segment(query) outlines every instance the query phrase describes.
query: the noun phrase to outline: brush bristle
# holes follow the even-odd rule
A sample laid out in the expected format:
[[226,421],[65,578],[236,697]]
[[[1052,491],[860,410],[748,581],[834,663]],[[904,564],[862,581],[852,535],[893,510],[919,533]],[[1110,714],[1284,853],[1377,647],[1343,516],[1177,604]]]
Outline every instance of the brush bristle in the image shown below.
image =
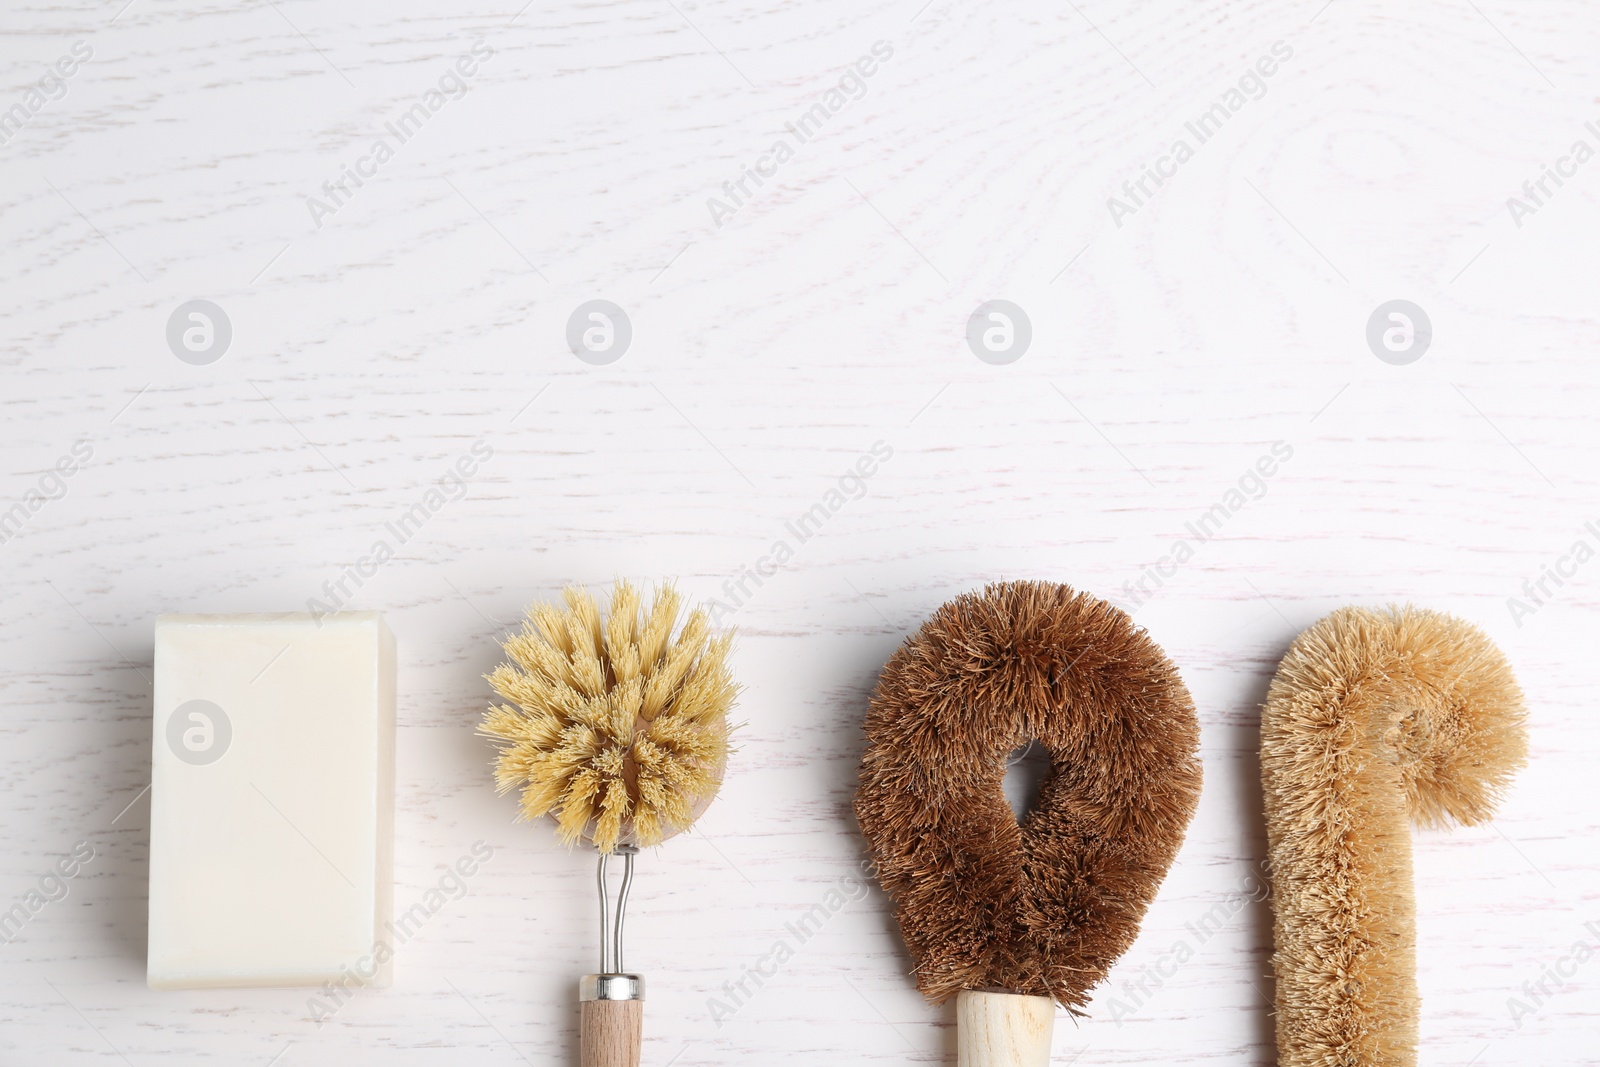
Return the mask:
[[1415,956],[1416,937],[1410,826],[1485,822],[1527,755],[1523,698],[1505,657],[1479,629],[1445,614],[1407,607],[1385,610],[1341,608],[1302,633],[1285,656],[1271,685],[1262,718],[1261,759],[1268,833],[1274,919],[1278,1061],[1284,1067],[1415,1067],[1419,1011]]
[[520,633],[509,635],[502,646],[510,659],[486,677],[505,703],[489,708],[478,731],[500,744],[494,775],[500,792],[522,787],[520,814],[530,819],[552,814],[561,840],[569,845],[586,835],[600,851],[609,853],[622,843],[651,846],[689,827],[719,789],[729,749],[728,713],[737,694],[728,664],[732,633],[713,637],[706,612],[695,608],[678,628],[680,597],[670,585],[657,590],[647,611],[633,586],[619,581],[604,616],[588,592],[570,587],[564,592],[565,610],[547,603],[531,607]]
[[[947,603],[895,652],[871,697],[855,812],[915,965],[918,989],[935,1002],[965,990],[992,989],[1048,997],[1077,1012],[1117,958],[1131,946],[1146,909],[1175,857],[1197,803],[1201,781],[1196,710],[1176,670],[1158,646],[1121,610],[1056,582],[999,583]],[[1052,765],[1034,807],[1020,825],[1002,792],[1008,755],[1034,739],[1049,751]]]

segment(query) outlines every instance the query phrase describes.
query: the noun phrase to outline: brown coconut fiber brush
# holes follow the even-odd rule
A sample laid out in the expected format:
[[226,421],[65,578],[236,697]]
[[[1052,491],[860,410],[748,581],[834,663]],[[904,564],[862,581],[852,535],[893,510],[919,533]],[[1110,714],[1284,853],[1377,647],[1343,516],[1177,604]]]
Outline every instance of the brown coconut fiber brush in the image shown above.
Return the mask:
[[[705,611],[693,609],[679,627],[680,597],[670,586],[657,590],[647,609],[631,584],[618,582],[605,615],[587,592],[569,588],[564,593],[565,609],[545,603],[530,608],[521,632],[507,636],[503,646],[509,659],[487,678],[506,703],[490,707],[479,730],[500,744],[494,775],[501,792],[521,788],[521,818],[554,817],[559,840],[571,845],[584,838],[599,852],[597,880],[600,901],[601,969],[580,980],[582,1067],[638,1067],[642,1032],[643,977],[624,971],[622,956],[623,919],[637,849],[658,844],[689,827],[711,802],[720,786],[729,750],[728,714],[737,693],[727,664],[732,634],[714,637]],[[613,911],[606,869],[611,856],[621,856],[624,871]]]
[[[1050,582],[1011,582],[964,595],[942,606],[890,659],[871,699],[855,811],[910,953],[917,987],[931,1002],[956,997],[959,1067],[1042,1067],[1049,1062],[1055,1005],[1081,1015],[1092,990],[1133,942],[1141,919],[1175,857],[1199,797],[1198,724],[1190,695],[1162,650],[1122,611],[1095,597]],[[1009,755],[1035,740],[1049,753],[1050,767],[1034,806],[1019,823],[1002,791]]]
[[1527,754],[1523,698],[1506,659],[1482,631],[1450,615],[1408,607],[1383,610],[1344,608],[1326,617],[1298,637],[1278,668],[1262,715],[1261,760],[1268,834],[1274,925],[1278,1061],[1281,1067],[1415,1067],[1420,1004],[1416,976],[1416,936],[1410,827],[1486,822]]

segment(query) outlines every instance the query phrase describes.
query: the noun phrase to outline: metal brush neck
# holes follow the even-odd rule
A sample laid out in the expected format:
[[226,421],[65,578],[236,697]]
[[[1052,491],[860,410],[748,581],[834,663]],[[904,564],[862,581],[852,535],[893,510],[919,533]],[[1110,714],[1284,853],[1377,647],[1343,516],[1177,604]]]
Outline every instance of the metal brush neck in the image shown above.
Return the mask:
[[[600,904],[601,942],[601,973],[584,977],[580,984],[580,1000],[643,1000],[643,978],[623,972],[623,935],[626,905],[633,875],[634,858],[638,850],[634,845],[618,845],[613,853],[599,853],[596,880]],[[623,870],[613,913],[608,874],[609,861],[615,854],[623,859]]]
[[612,855],[600,853],[597,869],[597,885],[600,902],[601,923],[602,973],[616,974],[623,972],[623,934],[626,905],[633,875],[634,859],[638,849],[631,845],[618,845],[614,852],[623,858],[623,873],[613,916],[611,906],[608,879],[608,862]]

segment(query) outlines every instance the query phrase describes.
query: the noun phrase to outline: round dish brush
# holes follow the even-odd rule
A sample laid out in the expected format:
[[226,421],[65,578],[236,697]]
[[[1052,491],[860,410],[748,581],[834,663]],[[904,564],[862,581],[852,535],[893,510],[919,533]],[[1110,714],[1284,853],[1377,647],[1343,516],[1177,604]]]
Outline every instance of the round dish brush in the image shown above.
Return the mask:
[[[1199,795],[1198,726],[1192,702],[1172,663],[1128,615],[1105,602],[1053,582],[1011,582],[962,596],[942,606],[890,659],[871,699],[855,812],[913,961],[917,987],[932,1002],[956,996],[960,1067],[1044,1067],[1049,1060],[1056,1003],[1079,1015],[1092,989],[1127,948],[1181,844]],[[1034,806],[1019,823],[1002,791],[1008,755],[1034,740],[1048,751],[1051,765]]]
[[1487,821],[1527,753],[1523,698],[1506,659],[1482,631],[1450,615],[1408,607],[1382,611],[1351,607],[1331,613],[1299,636],[1277,669],[1262,716],[1261,765],[1268,834],[1274,926],[1278,1062],[1284,1067],[1415,1067],[1420,1005],[1416,977],[1416,937],[1410,824],[1442,827],[1452,820],[1470,825]]
[[[531,607],[520,633],[509,634],[502,645],[509,659],[486,677],[505,702],[489,708],[478,731],[500,744],[494,775],[500,792],[521,787],[520,818],[554,817],[559,839],[570,846],[583,837],[597,849],[601,936],[601,969],[580,979],[582,1067],[637,1067],[642,1033],[643,977],[623,971],[622,942],[624,912],[638,847],[655,845],[688,828],[712,801],[721,783],[729,748],[728,714],[737,693],[727,664],[732,634],[713,637],[707,613],[696,608],[678,627],[680,597],[669,585],[657,590],[647,611],[633,586],[618,581],[604,617],[591,595],[569,587],[564,593],[565,609],[546,603]],[[622,856],[624,871],[613,913],[607,877],[608,857]]]

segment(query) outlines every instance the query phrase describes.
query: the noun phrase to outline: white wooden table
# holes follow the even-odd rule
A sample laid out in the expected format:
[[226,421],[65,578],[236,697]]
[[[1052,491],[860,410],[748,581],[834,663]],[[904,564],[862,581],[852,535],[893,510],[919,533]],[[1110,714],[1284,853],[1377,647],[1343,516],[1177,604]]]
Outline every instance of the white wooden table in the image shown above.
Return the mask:
[[[1129,589],[1279,441],[1292,456],[1136,612],[1181,668],[1202,714],[1206,791],[1178,865],[1087,1021],[1057,1023],[1057,1063],[1272,1063],[1266,906],[1238,900],[1264,850],[1256,759],[1258,704],[1291,637],[1336,605],[1410,600],[1479,622],[1511,655],[1531,703],[1533,762],[1492,827],[1417,837],[1424,1064],[1594,1063],[1600,1003],[1600,853],[1595,782],[1599,562],[1580,566],[1529,615],[1508,608],[1597,521],[1600,163],[1569,158],[1576,140],[1600,149],[1600,16],[1576,0],[969,3],[611,2],[345,5],[113,2],[8,9],[0,102],[0,272],[4,279],[0,624],[0,907],[41,900],[0,953],[0,1063],[569,1064],[575,1059],[574,982],[597,955],[590,866],[492,792],[477,722],[500,628],[566,583],[666,576],[733,609],[745,731],[724,792],[698,832],[640,860],[627,961],[651,979],[645,1057],[650,1065],[953,1062],[952,1010],[919,999],[881,894],[858,892],[726,1019],[716,1005],[861,858],[850,808],[866,695],[895,643],[943,600],[997,578],[1047,577],[1127,600]],[[419,902],[479,840],[495,854],[401,951],[395,987],[361,994],[319,1027],[302,990],[153,993],[144,986],[151,624],[159,611],[299,610],[341,579],[479,441],[493,456],[344,600],[386,613],[401,646],[396,904]],[[1420,360],[1392,366],[1368,348],[1368,317],[1393,298],[1424,309],[1434,334]],[[1013,363],[980,361],[966,342],[969,316],[995,298],[1025,309],[1032,342]],[[632,342],[609,364],[578,359],[565,341],[569,315],[596,298],[625,309]],[[1527,1014],[1511,1005],[1582,940],[1598,951]],[[222,309],[231,338],[182,313],[170,347],[168,320],[192,299]],[[1187,938],[1195,955],[1148,997],[1148,970]],[[1200,943],[1188,924],[1230,900],[1231,921]],[[839,478],[878,443],[889,455],[862,484]],[[803,540],[787,526],[821,503]]]

